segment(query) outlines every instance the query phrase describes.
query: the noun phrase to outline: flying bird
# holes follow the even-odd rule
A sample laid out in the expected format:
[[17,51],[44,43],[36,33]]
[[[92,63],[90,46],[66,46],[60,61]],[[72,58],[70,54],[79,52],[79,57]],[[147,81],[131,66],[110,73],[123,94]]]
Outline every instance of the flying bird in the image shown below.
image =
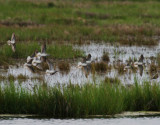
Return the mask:
[[46,74],[53,75],[57,72],[59,71],[54,70],[52,63],[48,60],[46,60],[48,65],[49,69],[46,70]]
[[15,39],[16,41],[15,34],[16,33],[12,33],[11,40],[8,40],[7,42],[9,46],[11,46],[13,52],[17,51],[16,50],[16,44]]
[[35,72],[34,68],[32,66],[32,60],[29,61],[23,65],[26,67],[33,73]]

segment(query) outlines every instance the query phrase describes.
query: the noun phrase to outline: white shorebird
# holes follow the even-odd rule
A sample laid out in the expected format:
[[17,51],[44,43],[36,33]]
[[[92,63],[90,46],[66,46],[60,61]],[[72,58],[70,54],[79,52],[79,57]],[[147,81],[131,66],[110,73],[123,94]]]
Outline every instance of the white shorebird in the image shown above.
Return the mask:
[[124,71],[126,71],[126,70],[131,68],[131,63],[129,61],[125,67],[124,66]]
[[46,52],[46,43],[44,42],[41,47],[41,52],[39,52],[37,53],[37,57],[38,57],[43,61],[41,62],[46,62],[46,58],[48,55]]
[[57,72],[59,71],[54,70],[52,63],[48,60],[46,60],[46,61],[48,65],[49,69],[46,70],[46,74],[53,75]]
[[91,60],[91,54],[88,54],[88,56],[83,58],[83,61],[78,63],[78,68],[81,68],[87,66],[89,63],[90,65],[92,61]]
[[44,42],[41,47],[41,52],[40,57],[41,55],[41,60],[42,62],[46,62],[47,57],[45,57],[49,55],[47,54],[46,53],[46,43]]
[[12,47],[12,51],[15,52],[16,48],[16,44],[15,39],[16,41],[15,34],[16,33],[12,33],[11,40],[9,40],[7,41],[8,45]]
[[134,62],[134,66],[137,67],[140,65],[143,65],[144,56],[142,55],[141,55],[138,62]]
[[35,71],[33,67],[32,66],[32,60],[29,61],[23,65],[26,67],[32,72],[34,73]]
[[27,57],[27,62],[33,61],[34,57],[36,57],[37,51],[37,49],[32,55]]
[[42,62],[39,57],[34,57],[32,63],[32,65],[36,67],[41,70],[42,70],[41,62],[42,64]]

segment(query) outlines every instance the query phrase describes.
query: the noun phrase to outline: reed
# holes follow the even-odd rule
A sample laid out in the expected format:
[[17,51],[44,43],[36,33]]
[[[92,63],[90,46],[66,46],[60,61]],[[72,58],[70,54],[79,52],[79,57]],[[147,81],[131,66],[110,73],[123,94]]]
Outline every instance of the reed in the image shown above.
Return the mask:
[[[124,86],[120,84],[106,84],[107,80],[106,82],[102,82],[98,85],[89,83],[83,85],[71,84],[71,83],[67,85],[62,87],[58,86],[53,87],[43,86],[35,87],[33,91],[23,88],[20,86],[16,87],[12,81],[9,85],[1,86],[0,89],[0,113],[7,114],[5,113],[16,114],[35,114],[48,116],[55,117],[85,117],[89,115],[110,115],[118,113],[125,111],[143,111],[141,110],[150,111],[160,111],[160,97],[159,99],[160,91],[160,85],[157,83],[151,84],[145,81],[141,86],[136,80],[132,87]],[[117,80],[114,81],[117,82]]]
[[104,73],[110,70],[111,70],[111,65],[109,65],[106,63],[102,61],[100,62],[93,63],[91,66],[93,74],[95,71],[100,73]]
[[109,54],[107,52],[103,52],[102,61],[104,61],[108,63],[110,61]]

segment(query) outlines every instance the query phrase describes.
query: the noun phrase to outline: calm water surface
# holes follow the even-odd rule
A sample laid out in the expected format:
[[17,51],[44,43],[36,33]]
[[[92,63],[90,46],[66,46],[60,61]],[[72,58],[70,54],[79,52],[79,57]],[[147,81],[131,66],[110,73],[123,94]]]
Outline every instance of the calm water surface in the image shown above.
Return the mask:
[[131,118],[126,117],[124,118],[102,118],[84,119],[37,119],[19,118],[0,118],[0,125],[54,125],[52,124],[57,125],[159,125],[160,123],[160,117],[149,117]]

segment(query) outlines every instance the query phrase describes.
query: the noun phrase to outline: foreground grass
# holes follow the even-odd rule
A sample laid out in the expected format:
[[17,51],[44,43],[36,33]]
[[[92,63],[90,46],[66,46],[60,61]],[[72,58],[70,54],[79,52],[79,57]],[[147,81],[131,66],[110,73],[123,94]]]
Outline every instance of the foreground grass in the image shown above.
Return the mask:
[[108,81],[109,82],[103,82],[98,85],[94,84],[74,85],[70,84],[64,87],[44,87],[42,86],[35,88],[32,92],[28,90],[21,87],[16,88],[12,82],[8,85],[2,86],[0,88],[0,113],[21,114],[19,113],[28,114],[35,114],[56,117],[81,117],[91,115],[110,115],[118,113],[125,111],[139,111],[143,110],[148,111],[160,111],[160,85],[156,83],[152,85],[148,82],[144,82],[141,86],[136,81],[133,86],[129,87],[125,87],[120,85],[112,84]]
[[3,43],[8,40],[14,31],[17,36],[17,41],[33,41],[37,40],[60,41],[68,41],[71,43],[84,43],[85,40],[103,41],[112,43],[117,42],[122,44],[137,45],[157,45],[158,40],[153,38],[160,35],[160,24],[159,19],[160,3],[156,1],[131,2],[122,1],[120,2],[107,2],[102,0],[98,1],[86,0],[88,1],[80,0],[75,1],[69,0],[65,1],[63,0],[47,1],[39,0],[41,1],[21,0],[8,0],[6,1],[0,0],[0,9],[1,13],[0,18],[0,26],[1,24],[0,33],[0,42]]

